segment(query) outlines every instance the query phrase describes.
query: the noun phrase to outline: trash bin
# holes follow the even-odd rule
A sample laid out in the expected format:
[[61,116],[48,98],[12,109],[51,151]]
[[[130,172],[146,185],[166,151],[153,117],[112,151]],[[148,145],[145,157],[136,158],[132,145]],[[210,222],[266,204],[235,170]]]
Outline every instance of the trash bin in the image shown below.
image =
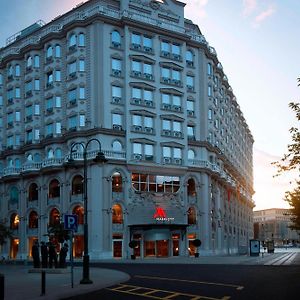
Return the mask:
[[259,256],[260,250],[260,241],[255,239],[251,239],[250,242],[250,256]]

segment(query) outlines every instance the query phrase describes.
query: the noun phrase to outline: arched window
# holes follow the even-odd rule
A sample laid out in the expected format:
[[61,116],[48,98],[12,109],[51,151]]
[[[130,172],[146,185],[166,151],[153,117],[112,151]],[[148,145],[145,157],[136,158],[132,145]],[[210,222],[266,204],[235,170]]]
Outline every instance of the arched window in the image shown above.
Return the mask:
[[196,224],[196,211],[194,207],[190,207],[188,210],[188,224],[191,225]]
[[13,67],[11,64],[8,69],[8,76],[13,76]]
[[80,33],[78,37],[78,45],[82,47],[83,46],[85,46],[85,37],[84,33]]
[[58,147],[55,151],[55,155],[54,153],[55,158],[62,158],[62,150],[59,148]]
[[13,213],[10,218],[10,229],[14,230],[18,229],[19,225],[19,217],[17,213]]
[[10,157],[10,159],[8,159],[7,163],[7,167],[13,167],[14,165],[13,166],[13,161]]
[[58,180],[57,179],[53,179],[49,184],[49,198],[55,198],[60,197],[60,185]]
[[76,46],[76,36],[74,33],[70,35],[69,40],[69,47],[73,47]]
[[35,153],[33,158],[34,162],[41,162],[41,155],[39,153]]
[[54,158],[54,152],[52,148],[50,148],[47,153],[47,158]]
[[77,175],[73,178],[72,183],[72,195],[81,194],[83,194],[83,177],[81,175]]
[[16,158],[15,161],[15,166],[16,168],[20,168],[21,166],[21,162],[19,158]]
[[17,187],[16,186],[12,186],[10,189],[10,202],[11,204],[15,204],[18,203],[19,199],[19,191]]
[[39,55],[35,55],[34,58],[34,67],[38,68],[40,65],[40,59]]
[[187,187],[188,191],[188,195],[191,196],[195,196],[196,194],[196,190],[195,183],[194,179],[190,178],[188,181]]
[[112,177],[112,192],[122,192],[122,177],[120,173],[119,172],[115,172]]
[[49,217],[49,226],[53,226],[59,224],[60,222],[60,213],[58,209],[57,208],[53,208],[50,212]]
[[193,65],[193,54],[189,49],[186,53],[186,63],[191,66]]
[[26,63],[26,67],[29,68],[33,67],[32,66],[32,58],[30,55],[27,59]]
[[188,159],[192,159],[191,160],[195,158],[195,152],[194,151],[190,149],[189,151],[188,149]]
[[118,141],[114,141],[113,144],[113,151],[117,151],[118,152],[122,151],[122,144]]
[[38,228],[38,215],[36,211],[31,211],[28,218],[28,227],[33,229],[34,228]]
[[52,46],[48,46],[46,53],[46,57],[49,58],[53,56],[53,51]]
[[113,47],[119,47],[121,44],[121,37],[120,33],[116,30],[114,30],[111,35],[111,40]]
[[32,154],[28,154],[27,157],[27,161],[32,162],[33,161],[33,157]]
[[114,206],[113,204],[112,211],[112,223],[115,224],[123,224],[123,215],[122,208],[119,204],[115,204]]
[[79,206],[74,207],[73,212],[74,215],[75,213],[78,217],[78,224],[80,225],[84,224],[84,209],[83,207],[78,205]]
[[55,48],[55,56],[56,58],[60,58],[61,56],[61,46],[60,45],[56,45]]
[[38,200],[38,187],[36,183],[31,183],[28,190],[28,201],[33,201]]
[[21,74],[21,70],[20,65],[17,64],[15,67],[15,76],[20,76]]

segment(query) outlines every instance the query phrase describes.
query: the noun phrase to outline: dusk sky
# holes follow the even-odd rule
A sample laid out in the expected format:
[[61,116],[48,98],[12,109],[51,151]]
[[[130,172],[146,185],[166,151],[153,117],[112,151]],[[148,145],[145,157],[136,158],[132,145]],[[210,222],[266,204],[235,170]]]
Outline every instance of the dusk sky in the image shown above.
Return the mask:
[[[286,175],[278,178],[272,178],[277,170],[269,164],[281,158],[287,149],[287,144],[291,142],[289,128],[297,123],[295,117],[288,107],[288,103],[292,101],[300,101],[300,87],[297,87],[297,79],[300,75],[300,41],[299,37],[300,19],[300,1],[294,0],[186,0],[185,16],[197,24],[211,46],[215,47],[220,61],[254,138],[254,188],[256,192],[253,198],[256,203],[255,210],[276,207],[288,207],[287,203],[283,201],[284,192],[291,188],[290,182],[296,177]],[[49,1],[33,0],[0,0],[0,47],[5,46],[6,38],[16,33],[40,19],[47,22],[69,10],[82,1],[74,0],[53,0]]]

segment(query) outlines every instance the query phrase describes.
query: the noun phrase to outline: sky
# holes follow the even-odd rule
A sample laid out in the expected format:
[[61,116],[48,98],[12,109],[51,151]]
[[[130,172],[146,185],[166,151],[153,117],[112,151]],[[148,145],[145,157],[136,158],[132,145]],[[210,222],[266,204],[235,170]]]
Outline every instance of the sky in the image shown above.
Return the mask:
[[[254,187],[255,193],[253,197],[256,204],[255,210],[278,207],[287,208],[287,203],[283,200],[285,191],[290,190],[297,174],[287,174],[274,178],[277,169],[270,163],[280,159],[287,151],[287,145],[292,141],[288,129],[296,124],[296,118],[288,106],[290,101],[300,101],[300,89],[297,85],[297,79],[300,75],[300,41],[299,37],[300,25],[300,1],[295,0],[182,0],[185,4],[185,17],[197,24],[210,45],[216,49],[220,62],[231,86],[254,138]],[[53,0],[49,1],[33,0],[0,0],[0,47],[5,45],[7,38],[41,19],[47,23],[57,16],[66,12],[84,1],[78,0]]]

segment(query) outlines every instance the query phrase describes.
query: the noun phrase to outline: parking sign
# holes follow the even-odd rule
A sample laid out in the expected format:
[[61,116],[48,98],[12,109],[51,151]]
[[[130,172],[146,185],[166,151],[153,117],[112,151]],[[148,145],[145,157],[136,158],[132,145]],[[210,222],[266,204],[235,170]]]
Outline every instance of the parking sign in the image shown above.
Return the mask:
[[73,230],[71,231],[77,232],[78,228],[78,216],[76,215],[64,215],[64,229],[69,230]]

